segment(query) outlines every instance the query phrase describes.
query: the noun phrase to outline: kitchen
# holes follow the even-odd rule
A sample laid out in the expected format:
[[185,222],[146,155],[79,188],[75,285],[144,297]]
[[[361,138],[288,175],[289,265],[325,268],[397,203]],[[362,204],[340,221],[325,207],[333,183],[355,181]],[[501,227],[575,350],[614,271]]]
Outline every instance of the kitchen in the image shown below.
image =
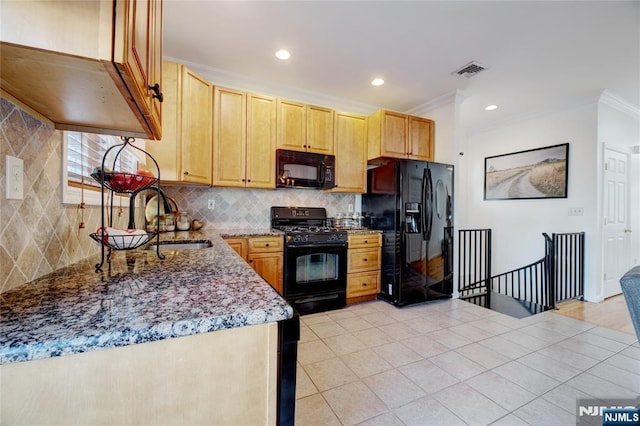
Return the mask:
[[[75,206],[66,206],[58,204],[60,187],[60,153],[56,151],[56,131],[22,112],[13,104],[2,101],[5,133],[10,132],[7,142],[13,151],[25,153],[25,188],[34,188],[33,192],[26,191],[27,199],[23,202],[4,200],[2,208],[3,221],[7,226],[3,238],[2,265],[19,265],[7,271],[5,287],[14,287],[60,267],[81,260],[89,254],[95,254],[97,249],[86,236],[77,232],[81,214]],[[264,191],[257,190],[213,189],[190,187],[175,190],[175,197],[182,208],[190,212],[193,217],[208,217],[222,228],[229,228],[229,223],[237,226],[240,215],[243,226],[265,228],[269,226],[269,215],[261,206],[275,205],[328,206],[330,216],[347,211],[349,204],[357,205],[355,196],[351,194],[332,194],[316,191],[292,190]],[[96,227],[100,220],[96,209],[87,209],[85,219],[91,229]],[[209,212],[204,201],[215,197],[217,209]]]

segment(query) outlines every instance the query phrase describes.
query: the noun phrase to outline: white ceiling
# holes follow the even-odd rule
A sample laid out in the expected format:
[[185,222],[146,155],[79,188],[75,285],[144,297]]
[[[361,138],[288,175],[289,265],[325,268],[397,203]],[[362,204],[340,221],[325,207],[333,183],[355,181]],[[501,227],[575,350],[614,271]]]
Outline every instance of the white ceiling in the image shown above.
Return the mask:
[[[191,65],[206,76],[225,76],[228,81],[244,82],[238,89],[256,90],[261,87],[270,87],[274,95],[301,93],[306,98],[318,93],[320,99],[344,100],[353,104],[352,112],[366,112],[381,108],[404,112],[416,111],[450,98],[459,90],[467,97],[461,107],[461,124],[472,128],[595,99],[605,88],[632,105],[640,105],[640,2],[545,1],[286,1],[192,1],[164,0],[164,56]],[[451,72],[473,60],[490,68],[467,80],[452,76]],[[293,57],[287,62],[276,60],[274,52],[281,47],[290,50]],[[382,76],[387,84],[377,88],[370,85],[370,79]],[[483,110],[487,104],[498,104],[498,110],[489,112]]]

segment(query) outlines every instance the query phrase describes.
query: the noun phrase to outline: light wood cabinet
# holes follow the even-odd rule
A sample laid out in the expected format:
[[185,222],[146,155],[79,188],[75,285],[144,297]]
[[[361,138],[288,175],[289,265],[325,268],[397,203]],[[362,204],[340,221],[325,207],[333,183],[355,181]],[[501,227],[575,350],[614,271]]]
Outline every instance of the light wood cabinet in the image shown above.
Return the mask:
[[336,192],[365,193],[367,190],[367,156],[366,133],[366,117],[358,115],[340,112],[335,112],[334,117],[336,184],[338,185],[331,191]]
[[171,182],[196,183],[210,185],[212,180],[212,143],[213,121],[213,88],[210,82],[196,74],[183,65],[166,61],[163,64],[163,78],[165,82],[165,107],[163,123],[163,140],[158,142],[153,141],[147,142],[146,149],[157,161],[161,171],[161,180]]
[[283,294],[283,252],[284,244],[283,237],[250,237],[248,240],[248,250],[247,261],[252,268],[280,294]]
[[224,88],[216,87],[214,97],[215,101],[214,110],[214,153],[213,186],[264,188],[268,189],[275,188],[275,156],[276,134],[276,103],[275,99]]
[[353,303],[368,300],[373,300],[380,290],[381,248],[382,242],[381,235],[376,233],[370,234],[349,234],[348,239],[347,284],[347,303]]
[[281,149],[311,152],[334,155],[334,141],[333,110],[326,108],[282,99],[278,99],[277,104],[278,113],[277,118],[278,125],[277,138],[277,147]]
[[2,95],[33,114],[61,129],[156,139],[161,139],[162,100],[163,88],[161,71],[162,45],[162,1],[65,2],[43,1],[3,2],[1,20],[2,32],[0,64]]
[[374,160],[380,158],[394,158],[433,161],[433,149],[434,121],[427,119],[385,110],[379,110],[368,117],[368,134],[367,138],[368,150],[368,160]]
[[238,238],[229,237],[224,240],[266,281],[280,294],[283,295],[283,260],[284,240],[282,236],[258,236],[260,237]]

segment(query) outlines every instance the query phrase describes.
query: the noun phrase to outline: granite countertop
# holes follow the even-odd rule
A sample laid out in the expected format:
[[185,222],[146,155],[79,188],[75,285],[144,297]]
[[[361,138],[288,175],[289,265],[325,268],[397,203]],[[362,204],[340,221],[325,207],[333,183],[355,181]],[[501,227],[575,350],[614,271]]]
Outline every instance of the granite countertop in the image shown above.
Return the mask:
[[126,251],[113,251],[111,263],[103,265],[103,272],[95,272],[95,266],[100,260],[100,256],[95,256],[44,276],[30,283],[0,294],[0,364],[40,359],[106,348],[118,347],[244,326],[274,322],[291,318],[294,312],[287,302],[228,246],[221,236],[282,235],[270,230],[179,232],[161,234],[160,240],[181,239],[210,239],[213,247],[197,250],[166,250],[160,252],[167,258],[159,260],[155,251],[139,249]]

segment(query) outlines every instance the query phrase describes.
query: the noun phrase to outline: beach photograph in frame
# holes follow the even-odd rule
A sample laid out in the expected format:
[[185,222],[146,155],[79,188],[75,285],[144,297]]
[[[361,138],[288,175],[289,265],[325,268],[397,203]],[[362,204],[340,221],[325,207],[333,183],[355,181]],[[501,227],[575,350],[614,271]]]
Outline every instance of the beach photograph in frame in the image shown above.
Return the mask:
[[485,171],[484,200],[490,200],[561,198],[567,198],[567,187],[569,143],[550,146],[489,157],[485,157]]

